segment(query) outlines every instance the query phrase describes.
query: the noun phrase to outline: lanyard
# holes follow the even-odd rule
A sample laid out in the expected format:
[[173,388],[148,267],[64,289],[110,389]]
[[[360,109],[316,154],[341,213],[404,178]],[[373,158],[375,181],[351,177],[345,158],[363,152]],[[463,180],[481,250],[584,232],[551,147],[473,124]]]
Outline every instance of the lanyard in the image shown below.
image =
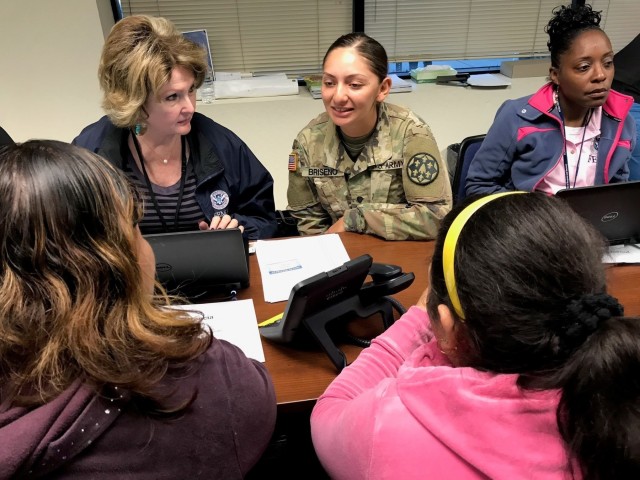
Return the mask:
[[[150,196],[157,214],[162,224],[164,232],[168,232],[169,230],[160,209],[149,177],[146,169],[144,160],[139,143],[134,132],[131,132],[135,148],[140,161],[141,167]],[[185,140],[185,136],[181,136],[181,174],[179,192],[179,194],[174,219],[173,231],[178,231],[178,226],[179,214],[183,196],[185,182],[187,161],[186,157]]]
[[[566,135],[566,129],[564,121],[564,117],[558,99],[556,92],[554,100],[560,116],[563,132],[564,145],[563,158],[565,174],[565,184],[567,189],[571,188],[570,182],[569,169]],[[588,124],[590,123],[593,111],[590,107],[583,119],[583,132],[576,164],[576,168],[574,177],[573,188],[577,187],[576,186],[578,173],[581,160],[582,152]]]

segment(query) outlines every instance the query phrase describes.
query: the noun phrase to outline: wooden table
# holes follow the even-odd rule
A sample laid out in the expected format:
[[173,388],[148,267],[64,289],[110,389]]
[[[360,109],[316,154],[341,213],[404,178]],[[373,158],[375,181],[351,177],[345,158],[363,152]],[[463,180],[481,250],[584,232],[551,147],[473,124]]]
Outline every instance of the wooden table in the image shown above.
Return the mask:
[[[288,411],[307,410],[335,377],[337,371],[327,356],[321,348],[303,350],[292,346],[278,344],[262,339],[267,367],[272,377],[280,410]],[[428,284],[428,268],[433,250],[433,242],[390,242],[371,236],[344,232],[340,236],[350,257],[354,258],[367,253],[372,256],[374,262],[400,265],[405,272],[414,272],[415,280],[410,287],[393,296],[407,308],[414,304]],[[608,268],[609,292],[618,298],[625,307],[627,315],[640,315],[640,265],[625,265]],[[271,304],[265,302],[257,259],[254,254],[250,259],[250,287],[240,293],[239,299],[253,298],[257,317],[259,322],[282,312],[285,307],[285,302]],[[362,348],[352,345],[340,345],[350,363],[356,358]]]

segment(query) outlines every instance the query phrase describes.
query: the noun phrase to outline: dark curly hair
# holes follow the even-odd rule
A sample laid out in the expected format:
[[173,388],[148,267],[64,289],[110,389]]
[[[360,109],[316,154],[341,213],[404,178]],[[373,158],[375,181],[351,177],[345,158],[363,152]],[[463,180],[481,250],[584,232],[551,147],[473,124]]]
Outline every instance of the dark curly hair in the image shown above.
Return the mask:
[[640,479],[640,409],[637,402],[640,397],[640,319],[625,317],[620,303],[607,293],[606,271],[602,261],[604,247],[603,238],[561,199],[541,193],[527,193],[494,199],[472,214],[459,234],[455,247],[455,287],[464,319],[459,317],[452,302],[444,271],[444,244],[452,223],[478,196],[467,197],[443,219],[435,242],[430,273],[430,289],[427,306],[432,323],[439,322],[438,306],[447,305],[455,320],[456,358],[461,365],[495,373],[518,374],[518,385],[525,390],[556,390],[561,394],[556,416],[558,427],[573,461],[571,470],[584,480]]
[[552,66],[557,68],[559,65],[559,56],[566,52],[571,46],[576,37],[587,30],[600,30],[601,12],[593,10],[590,4],[578,5],[561,6],[554,8],[552,17],[545,28],[545,32],[550,36],[547,45],[551,55],[551,62]]

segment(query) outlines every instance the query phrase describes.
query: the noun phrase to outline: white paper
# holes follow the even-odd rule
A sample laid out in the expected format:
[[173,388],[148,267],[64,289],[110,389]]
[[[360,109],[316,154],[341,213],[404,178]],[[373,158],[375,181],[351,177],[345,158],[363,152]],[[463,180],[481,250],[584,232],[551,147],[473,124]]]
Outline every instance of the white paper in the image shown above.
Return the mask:
[[350,260],[345,248],[338,234],[325,234],[315,236],[266,241],[259,240],[256,245],[256,252],[262,280],[265,301],[270,303],[288,300],[292,288],[299,282],[315,275],[335,268]]
[[508,77],[501,74],[478,74],[474,75],[470,75],[467,81],[468,85],[476,87],[505,87],[511,85],[511,79]]
[[241,72],[224,72],[216,71],[215,74],[215,81],[224,81],[239,80],[243,77],[242,76]]
[[215,81],[215,98],[225,98],[256,97],[261,97],[285,95],[297,95],[299,91],[297,79],[288,79],[285,73],[244,78],[239,80]]
[[397,74],[390,74],[389,76],[392,81],[391,90],[390,88],[390,93],[411,92],[413,89],[413,83],[400,78]]
[[203,323],[209,326],[216,338],[225,340],[240,348],[246,356],[261,362],[265,362],[265,357],[259,333],[253,299],[200,304],[194,305],[175,305],[171,308],[203,312],[204,318]]
[[603,258],[603,263],[613,264],[626,263],[640,263],[640,244],[628,244],[626,245],[615,245],[609,247]]

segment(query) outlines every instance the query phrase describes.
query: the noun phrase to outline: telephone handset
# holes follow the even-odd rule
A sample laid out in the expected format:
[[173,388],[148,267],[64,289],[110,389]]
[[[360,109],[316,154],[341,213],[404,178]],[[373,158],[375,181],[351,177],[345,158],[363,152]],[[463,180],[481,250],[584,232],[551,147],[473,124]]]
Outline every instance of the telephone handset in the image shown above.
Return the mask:
[[[346,358],[330,337],[326,329],[327,325],[334,320],[348,316],[359,318],[365,318],[377,313],[381,314],[385,330],[394,322],[393,307],[395,302],[386,297],[409,287],[415,278],[414,273],[404,273],[399,266],[373,263],[371,255],[362,255],[332,270],[318,274],[300,282],[293,287],[282,319],[272,324],[260,328],[261,335],[275,341],[285,343],[293,342],[300,333],[299,328],[301,324],[319,342],[339,371],[346,365]],[[366,278],[370,275],[372,280],[365,283]]]
[[372,263],[369,271],[372,281],[363,284],[360,290],[359,295],[362,301],[367,304],[383,296],[391,295],[403,290],[412,284],[415,277],[413,273],[404,273],[399,266],[388,264]]

